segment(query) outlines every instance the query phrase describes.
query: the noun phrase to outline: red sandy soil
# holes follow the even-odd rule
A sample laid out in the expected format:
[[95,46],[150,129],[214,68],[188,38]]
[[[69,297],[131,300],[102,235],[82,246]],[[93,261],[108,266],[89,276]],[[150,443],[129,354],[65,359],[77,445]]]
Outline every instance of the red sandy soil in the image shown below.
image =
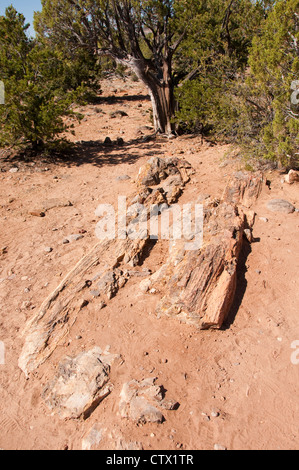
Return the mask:
[[[68,158],[55,164],[44,158],[31,162],[2,161],[0,177],[0,339],[5,347],[5,364],[0,365],[0,449],[81,449],[83,436],[97,423],[113,435],[121,435],[126,442],[139,441],[145,450],[214,449],[215,443],[228,449],[299,449],[299,410],[298,399],[299,367],[293,359],[299,357],[291,346],[299,337],[298,314],[299,297],[298,280],[298,241],[299,213],[286,214],[270,212],[265,205],[272,198],[284,198],[299,208],[299,185],[282,184],[280,172],[268,170],[265,176],[272,184],[264,186],[261,196],[254,208],[257,215],[253,233],[255,242],[243,249],[243,264],[240,268],[237,295],[228,320],[220,331],[202,331],[171,318],[157,318],[154,308],[159,296],[140,293],[138,289],[140,278],[134,278],[100,311],[95,302],[89,304],[70,331],[67,340],[57,348],[52,356],[27,380],[17,364],[24,340],[22,332],[27,320],[33,316],[44,300],[81,258],[96,243],[95,228],[97,221],[94,212],[100,203],[110,203],[116,207],[117,195],[131,195],[134,191],[134,180],[140,167],[152,156],[179,156],[187,159],[196,170],[179,203],[192,201],[203,193],[218,198],[235,171],[243,168],[243,163],[228,146],[210,144],[196,136],[183,136],[172,139],[162,138],[143,143],[136,131],[142,126],[151,126],[150,115],[151,104],[142,85],[129,80],[111,79],[103,83],[103,96],[96,105],[89,105],[80,109],[86,116],[72,140],[86,142],[79,144],[76,158]],[[95,410],[87,420],[62,420],[46,406],[41,395],[46,383],[53,377],[57,365],[62,358],[99,346],[104,349],[108,344],[112,353],[121,354],[124,362],[112,370],[113,391]],[[123,384],[132,379],[140,380],[149,377],[157,377],[157,383],[167,389],[167,397],[177,400],[180,405],[176,411],[165,411],[165,423],[138,426],[118,414],[119,394]],[[145,261],[143,267],[155,270],[165,261],[168,251],[167,242],[159,242]],[[41,207],[41,202],[52,198],[71,201],[72,206],[51,208],[42,219],[28,213]],[[112,139],[123,137],[124,146],[104,147],[102,143],[107,135]],[[98,449],[115,449],[114,439],[107,436],[99,443]],[[62,243],[65,236],[85,231],[83,239],[67,244]],[[127,116],[111,118],[110,113],[118,110],[125,111]],[[129,175],[131,180],[118,181],[117,176]],[[19,167],[18,173],[8,172],[13,167]],[[49,253],[45,251],[46,246],[54,250]]]

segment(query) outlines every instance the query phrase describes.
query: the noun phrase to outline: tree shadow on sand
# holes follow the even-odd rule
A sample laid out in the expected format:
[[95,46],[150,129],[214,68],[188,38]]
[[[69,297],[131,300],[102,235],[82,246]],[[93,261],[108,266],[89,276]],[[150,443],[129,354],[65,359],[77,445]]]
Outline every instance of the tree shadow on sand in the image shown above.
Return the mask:
[[44,152],[34,153],[28,151],[20,153],[11,154],[10,152],[3,152],[0,156],[0,167],[4,169],[8,169],[13,166],[24,165],[34,162],[36,163],[41,162],[45,164],[54,164],[58,166],[72,167],[74,166],[78,167],[87,164],[91,164],[99,168],[107,165],[112,166],[125,163],[130,164],[136,163],[140,158],[147,157],[149,158],[156,155],[161,155],[161,146],[156,140],[156,135],[148,135],[125,142],[121,140],[106,143],[101,140],[83,141],[71,145],[59,151],[59,147],[49,154]]

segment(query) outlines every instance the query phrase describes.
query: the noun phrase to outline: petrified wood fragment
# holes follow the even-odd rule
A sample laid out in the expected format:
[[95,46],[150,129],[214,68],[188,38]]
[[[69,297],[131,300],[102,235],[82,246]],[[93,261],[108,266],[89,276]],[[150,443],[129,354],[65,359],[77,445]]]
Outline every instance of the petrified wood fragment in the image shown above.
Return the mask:
[[236,178],[232,180],[224,192],[222,199],[217,207],[209,206],[205,208],[205,215],[203,239],[203,246],[199,249],[186,252],[184,240],[178,240],[174,242],[167,262],[155,273],[150,278],[149,289],[153,288],[157,291],[162,293],[163,297],[157,306],[157,313],[175,317],[204,329],[211,328],[220,328],[229,313],[235,294],[237,282],[237,268],[239,257],[243,242],[245,229],[251,229],[254,221],[254,214],[248,210],[261,192],[263,179],[262,174],[239,173]]

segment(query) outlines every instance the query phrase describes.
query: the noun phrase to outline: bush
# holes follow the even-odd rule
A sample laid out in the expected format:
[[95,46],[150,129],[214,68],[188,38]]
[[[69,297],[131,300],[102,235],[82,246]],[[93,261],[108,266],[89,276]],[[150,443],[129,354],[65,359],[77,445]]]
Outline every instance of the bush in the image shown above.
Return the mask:
[[14,145],[31,146],[35,150],[42,148],[48,143],[55,141],[59,135],[71,128],[72,124],[65,124],[63,117],[67,116],[74,119],[81,119],[71,109],[73,103],[81,94],[84,88],[78,87],[74,92],[66,92],[62,79],[64,66],[56,54],[27,36],[26,32],[29,26],[25,24],[25,18],[10,6],[6,11],[6,15],[0,18],[0,61],[1,79],[5,85],[5,106],[0,106],[0,146]]

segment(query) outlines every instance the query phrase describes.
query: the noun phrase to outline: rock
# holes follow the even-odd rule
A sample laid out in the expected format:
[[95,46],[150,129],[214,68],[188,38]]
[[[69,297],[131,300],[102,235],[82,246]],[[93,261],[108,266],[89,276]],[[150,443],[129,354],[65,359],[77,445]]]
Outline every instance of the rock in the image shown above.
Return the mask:
[[51,253],[53,250],[53,248],[49,247],[45,247],[44,250],[46,253]]
[[12,173],[16,173],[20,170],[18,169],[20,168],[14,167],[10,169],[9,172]]
[[119,137],[116,139],[116,144],[120,146],[123,146],[124,145],[124,141],[123,138]]
[[102,439],[103,435],[103,431],[102,427],[98,424],[95,424],[86,435],[83,439],[82,442],[82,450],[92,450],[92,448],[97,448],[100,443]]
[[284,179],[288,184],[292,184],[296,182],[299,182],[299,172],[291,169],[287,175],[286,175]]
[[246,238],[249,243],[252,243],[253,239],[252,231],[249,229],[244,229],[244,234]]
[[295,211],[295,207],[289,202],[285,200],[281,199],[273,199],[268,202],[267,207],[270,211],[275,212],[279,212],[287,214],[293,213]]
[[121,110],[116,110],[118,111],[112,112],[110,114],[110,118],[123,117],[127,117],[128,115],[127,113]]
[[223,194],[222,199],[228,203],[240,205],[244,206],[246,208],[250,208],[259,196],[261,192],[263,185],[264,180],[261,173],[257,172],[258,173],[244,172],[241,171],[236,173],[234,179],[233,177],[226,187]]
[[123,181],[130,180],[131,178],[130,176],[126,175],[121,175],[117,177],[116,176],[116,181]]
[[214,444],[214,450],[219,451],[223,450],[221,451],[224,451],[228,449],[224,446],[219,444]]
[[80,240],[80,239],[84,238],[82,234],[71,234],[73,235],[69,235],[64,239],[63,243],[65,243],[67,241],[69,243]]
[[55,378],[47,384],[43,392],[42,396],[48,407],[58,413],[61,418],[74,419],[81,417],[85,419],[89,416],[98,405],[111,391],[113,387],[109,380],[110,367],[114,360],[121,356],[104,353],[98,346],[89,351],[80,353],[77,357],[67,357],[59,364]]
[[156,407],[159,406],[164,407],[164,409],[172,410],[176,408],[173,401],[166,401],[164,398],[164,391],[163,387],[157,386],[155,385],[156,379],[154,378],[143,379],[141,382],[134,380],[124,384],[120,396],[119,410],[122,417],[131,419],[135,422],[144,424],[149,422],[154,423],[161,423],[164,419],[162,412]]
[[115,445],[115,450],[122,451],[131,451],[144,450],[141,442],[133,441],[129,441],[129,442],[123,439],[118,437],[116,440]]
[[151,280],[149,279],[145,279],[141,281],[139,285],[139,290],[140,288],[141,292],[145,293],[149,291],[151,284]]
[[187,184],[185,183],[188,182],[193,171],[190,164],[184,160],[181,160],[177,158],[166,158],[152,157],[147,163],[140,168],[139,173],[137,177],[137,185],[142,186],[152,186],[160,184],[164,180],[171,175],[177,175],[181,177],[183,184]]
[[54,208],[58,208],[71,207],[74,205],[67,199],[52,198],[47,200],[46,200],[41,203],[41,210],[42,208],[43,212],[46,212]]
[[106,137],[104,141],[104,145],[109,146],[113,145],[112,144],[112,142],[110,138],[110,137]]
[[128,451],[143,450],[143,447],[141,443],[136,441],[127,441],[124,437],[120,430],[114,426],[112,430],[108,430],[98,423],[96,423],[88,432],[84,437],[82,441],[82,450],[100,450],[99,447],[102,441],[108,448],[121,451]]
[[100,296],[100,291],[98,290],[91,290],[90,293],[92,296],[96,298]]
[[130,400],[129,404],[124,405],[124,402],[121,402],[120,406],[120,410],[121,416],[129,418],[138,423],[143,423],[141,424],[150,423],[162,423],[163,419],[163,414],[155,407],[148,402],[145,397],[136,396]]
[[30,211],[29,214],[36,217],[45,217],[46,214],[42,211],[36,210],[32,211]]

